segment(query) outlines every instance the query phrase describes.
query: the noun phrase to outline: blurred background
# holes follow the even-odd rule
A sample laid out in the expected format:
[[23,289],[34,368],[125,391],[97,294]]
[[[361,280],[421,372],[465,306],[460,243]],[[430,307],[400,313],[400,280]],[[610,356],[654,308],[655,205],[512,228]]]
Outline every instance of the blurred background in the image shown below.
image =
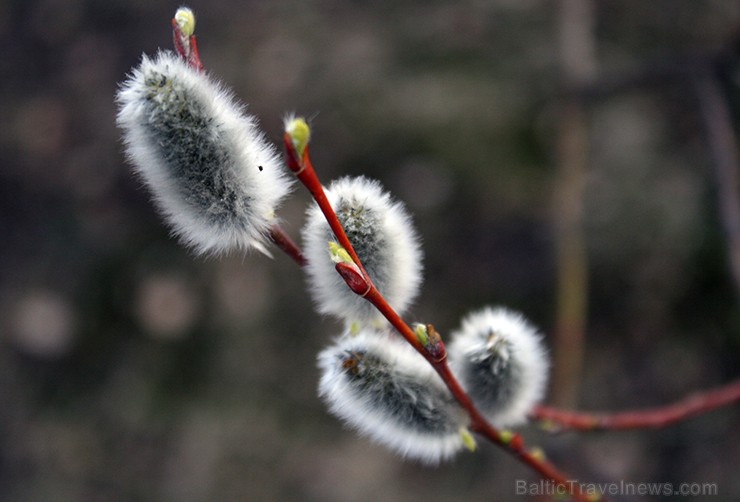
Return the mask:
[[[444,336],[472,309],[500,303],[525,313],[546,335],[556,361],[550,403],[590,410],[618,410],[664,404],[737,378],[740,356],[740,285],[735,144],[732,128],[740,111],[740,3],[723,0],[640,0],[278,1],[193,0],[201,58],[208,70],[231,86],[277,143],[286,111],[313,117],[312,159],[323,180],[363,174],[377,178],[412,211],[425,248],[425,285],[407,320],[432,322]],[[146,191],[125,161],[115,121],[117,85],[143,54],[171,46],[170,20],[179,3],[159,0],[1,0],[0,5],[0,301],[0,501],[244,500],[382,501],[512,500],[517,479],[537,480],[530,471],[489,443],[436,469],[404,461],[342,427],[316,398],[315,354],[338,332],[338,324],[313,313],[302,272],[282,254],[197,258],[169,236]],[[740,500],[740,411],[735,405],[659,431],[548,435],[531,426],[522,433],[576,480],[717,483],[720,500]],[[309,198],[299,189],[279,214],[297,240]]]

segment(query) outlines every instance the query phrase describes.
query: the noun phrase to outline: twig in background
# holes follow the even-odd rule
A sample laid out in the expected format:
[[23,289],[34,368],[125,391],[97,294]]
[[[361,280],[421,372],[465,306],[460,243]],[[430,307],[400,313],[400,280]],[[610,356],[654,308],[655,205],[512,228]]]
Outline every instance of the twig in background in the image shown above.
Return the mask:
[[[557,177],[554,190],[554,205],[556,256],[556,301],[551,399],[556,405],[572,407],[577,404],[583,364],[584,343],[587,314],[588,278],[586,245],[583,224],[583,197],[589,159],[589,121],[584,103],[571,95],[561,102],[557,138]],[[595,71],[595,44],[593,34],[594,17],[592,0],[561,0],[560,5],[559,28],[562,80],[566,86],[580,85],[591,80]]]
[[592,413],[561,410],[541,405],[535,406],[530,415],[533,420],[539,421],[544,428],[552,432],[560,432],[572,430],[589,432],[594,431],[608,431],[663,428],[688,419],[740,401],[740,381],[734,381],[722,387],[692,394],[678,402],[668,405],[649,409],[628,411],[613,413]]
[[728,261],[738,301],[740,301],[740,172],[738,149],[734,129],[726,97],[719,83],[708,68],[702,75],[698,76],[695,82],[700,111],[706,133],[706,139],[713,163],[718,201],[719,218],[726,237]]

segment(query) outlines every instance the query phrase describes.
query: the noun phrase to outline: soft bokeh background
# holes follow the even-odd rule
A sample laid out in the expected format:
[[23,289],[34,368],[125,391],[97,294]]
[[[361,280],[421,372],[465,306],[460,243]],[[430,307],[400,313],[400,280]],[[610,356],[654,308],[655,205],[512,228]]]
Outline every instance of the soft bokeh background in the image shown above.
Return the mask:
[[[196,258],[169,237],[146,192],[124,161],[115,119],[115,87],[142,55],[171,45],[169,21],[178,3],[158,0],[1,0],[0,15],[0,501],[237,500],[394,501],[512,500],[517,479],[536,480],[526,468],[488,443],[435,470],[404,461],[344,429],[317,400],[315,356],[339,327],[312,312],[302,273],[284,255]],[[313,117],[313,159],[323,179],[363,174],[379,178],[414,214],[426,251],[426,283],[409,320],[431,321],[444,334],[469,310],[492,303],[519,309],[550,335],[556,318],[554,200],[560,79],[557,33],[559,2],[544,0],[387,1],[191,1],[197,13],[199,44],[205,66],[234,88],[276,142],[284,113],[293,111]],[[585,223],[590,285],[586,353],[579,403],[583,409],[621,409],[668,402],[737,377],[740,348],[740,300],[732,282],[718,209],[716,184],[692,84],[679,76],[628,86],[588,102],[591,166],[586,176]],[[580,481],[717,482],[720,501],[740,499],[740,414],[735,406],[659,431],[549,436],[526,428],[526,440],[542,446],[557,464]],[[718,52],[732,41],[740,24],[740,3],[723,0],[596,0],[595,4],[598,74],[607,85],[628,74]],[[288,232],[297,237],[308,198],[299,190],[281,212]],[[732,103],[740,104],[739,72],[725,80]]]

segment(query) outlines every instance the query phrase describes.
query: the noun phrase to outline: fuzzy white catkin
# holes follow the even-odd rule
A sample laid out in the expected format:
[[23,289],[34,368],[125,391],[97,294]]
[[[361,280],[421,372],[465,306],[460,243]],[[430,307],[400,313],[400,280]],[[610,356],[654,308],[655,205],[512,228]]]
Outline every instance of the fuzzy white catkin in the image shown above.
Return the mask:
[[118,110],[117,122],[122,131],[127,154],[135,169],[152,191],[157,204],[174,231],[184,243],[201,253],[211,253],[255,247],[264,251],[264,239],[273,221],[276,208],[289,190],[290,184],[274,150],[257,127],[255,118],[246,114],[226,89],[207,75],[194,69],[172,52],[162,51],[152,58],[145,56],[121,86],[117,96]]
[[465,427],[467,417],[454,400],[440,378],[423,358],[399,338],[369,330],[363,330],[358,335],[342,337],[318,355],[318,363],[321,373],[319,394],[328,406],[330,411],[362,434],[402,455],[431,464],[450,458],[464,447],[461,429]]
[[[346,177],[331,183],[326,192],[329,201],[364,267],[378,290],[399,314],[404,312],[416,296],[422,279],[422,256],[417,235],[407,212],[401,203],[392,200],[378,182],[362,177]],[[351,293],[337,272],[328,252],[328,242],[335,239],[318,206],[314,205],[307,211],[307,220],[303,230],[304,251],[308,261],[307,271],[310,291],[319,311],[324,314],[333,315],[348,322],[363,325],[376,325],[384,320],[369,302]]]
[[543,397],[547,383],[549,362],[541,337],[536,330],[522,315],[503,308],[493,308],[487,307],[464,318],[460,329],[451,334],[451,342],[448,346],[448,359],[454,374],[480,411],[497,427],[512,427],[526,422],[528,413]]

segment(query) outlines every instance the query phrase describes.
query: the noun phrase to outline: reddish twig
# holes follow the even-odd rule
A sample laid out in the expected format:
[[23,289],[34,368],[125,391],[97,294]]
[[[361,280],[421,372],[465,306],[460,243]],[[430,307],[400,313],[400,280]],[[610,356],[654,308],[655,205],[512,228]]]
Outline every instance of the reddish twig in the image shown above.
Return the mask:
[[668,405],[651,409],[628,411],[610,414],[604,413],[588,413],[560,410],[544,406],[536,406],[530,414],[531,418],[544,424],[545,428],[556,432],[569,430],[586,431],[652,429],[667,427],[673,424],[733,403],[740,402],[740,379],[718,388],[693,394],[675,403]]
[[503,433],[491,425],[477,409],[449,368],[444,347],[440,338],[431,336],[427,344],[423,344],[408,324],[404,322],[375,287],[363,267],[341,225],[310,162],[307,144],[301,156],[296,152],[291,137],[286,132],[284,139],[286,158],[288,166],[313,196],[319,206],[339,243],[348,252],[354,264],[340,263],[336,265],[337,270],[352,291],[368,300],[390,323],[429,363],[433,367],[460,405],[468,413],[471,431],[476,432],[515,456],[544,478],[552,481],[555,485],[567,491],[576,500],[588,501],[594,498],[581,491],[577,484],[570,482],[568,477],[536,452],[527,450],[520,434]]
[[307,265],[307,260],[299,246],[291,239],[279,225],[275,224],[270,229],[269,237],[276,245],[276,246],[300,266],[303,267]]
[[[551,386],[551,399],[560,406],[573,406],[577,404],[584,358],[585,333],[588,310],[588,271],[586,239],[584,228],[584,195],[589,162],[589,121],[585,105],[579,99],[569,98],[564,100],[559,109],[559,122],[557,136],[557,176],[553,194],[556,255],[556,303]],[[594,3],[589,0],[560,0],[558,24],[560,67],[564,84],[573,85],[591,81],[596,71],[594,28],[596,20]]]
[[353,261],[359,268],[365,281],[372,282],[355,252],[332,208],[330,203],[310,161],[308,150],[308,145],[306,145],[301,156],[296,152],[290,137],[285,133],[284,138],[284,148],[287,164],[290,170],[295,174],[297,178],[309,191],[324,215],[333,233],[342,247],[346,249]]
[[174,48],[178,55],[182,57],[191,67],[200,72],[204,71],[203,65],[200,59],[195,35],[187,36],[183,34],[177,21],[174,17],[171,22],[173,33],[173,42]]

